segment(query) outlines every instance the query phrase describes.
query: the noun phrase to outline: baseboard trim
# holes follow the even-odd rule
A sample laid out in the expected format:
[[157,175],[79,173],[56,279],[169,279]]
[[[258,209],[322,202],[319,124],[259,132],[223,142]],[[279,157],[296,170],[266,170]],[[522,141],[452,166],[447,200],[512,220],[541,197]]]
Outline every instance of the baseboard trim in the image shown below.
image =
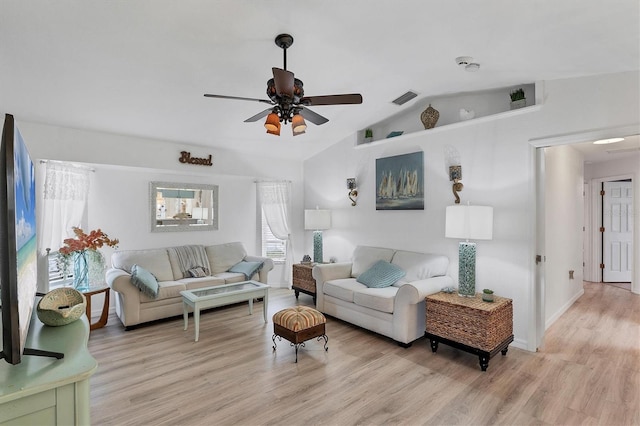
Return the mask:
[[578,293],[577,293],[564,305],[551,317],[545,322],[545,330],[548,330],[550,326],[554,323],[584,294],[584,290],[582,287]]

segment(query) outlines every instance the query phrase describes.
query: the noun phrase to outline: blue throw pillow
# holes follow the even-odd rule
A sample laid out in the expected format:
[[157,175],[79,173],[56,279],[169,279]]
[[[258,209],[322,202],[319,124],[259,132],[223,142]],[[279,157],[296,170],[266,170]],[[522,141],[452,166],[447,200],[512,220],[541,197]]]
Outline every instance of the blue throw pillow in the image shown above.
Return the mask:
[[241,261],[236,264],[229,269],[229,272],[242,273],[244,274],[247,280],[251,279],[256,272],[260,271],[263,265],[263,262],[255,262]]
[[406,272],[400,268],[388,262],[380,260],[369,269],[358,276],[356,280],[370,288],[380,288],[387,287],[392,285],[401,278],[405,276]]
[[159,285],[155,276],[148,271],[136,264],[135,263],[132,267],[131,283],[136,287],[144,294],[150,297],[155,298],[157,297],[159,289]]

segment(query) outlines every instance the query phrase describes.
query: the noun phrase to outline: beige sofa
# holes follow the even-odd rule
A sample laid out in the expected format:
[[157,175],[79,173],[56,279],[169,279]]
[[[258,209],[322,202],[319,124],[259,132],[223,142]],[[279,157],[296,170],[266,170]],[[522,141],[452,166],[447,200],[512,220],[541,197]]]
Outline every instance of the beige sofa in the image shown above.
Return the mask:
[[[316,282],[316,308],[321,312],[391,338],[406,348],[415,340],[424,335],[426,314],[425,303],[425,296],[441,291],[445,287],[453,286],[453,279],[446,275],[449,262],[446,256],[375,247],[359,246],[354,251],[352,262],[315,265],[312,274]],[[381,260],[391,263],[403,270],[407,274],[392,285],[384,288],[371,288],[357,281],[358,276]]]
[[[134,325],[183,314],[183,306],[180,291],[244,281],[246,277],[243,273],[229,272],[230,268],[242,261],[253,262],[262,262],[262,268],[250,278],[266,284],[269,271],[273,269],[273,261],[269,258],[249,256],[240,241],[224,244],[205,246],[206,257],[205,264],[208,260],[209,275],[198,278],[185,278],[178,258],[172,248],[123,251],[116,251],[111,258],[111,267],[106,274],[106,281],[115,293],[115,306],[117,315],[126,329]],[[151,273],[156,278],[159,287],[157,297],[153,298],[140,291],[131,281],[131,272],[134,264],[138,265]]]

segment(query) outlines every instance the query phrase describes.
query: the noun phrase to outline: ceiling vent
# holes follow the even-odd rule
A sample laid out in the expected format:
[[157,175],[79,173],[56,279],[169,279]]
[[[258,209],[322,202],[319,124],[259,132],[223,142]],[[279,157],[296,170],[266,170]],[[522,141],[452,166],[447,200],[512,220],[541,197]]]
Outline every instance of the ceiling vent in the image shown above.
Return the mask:
[[397,105],[402,105],[409,101],[417,96],[417,94],[411,91],[408,91],[402,95],[391,102]]

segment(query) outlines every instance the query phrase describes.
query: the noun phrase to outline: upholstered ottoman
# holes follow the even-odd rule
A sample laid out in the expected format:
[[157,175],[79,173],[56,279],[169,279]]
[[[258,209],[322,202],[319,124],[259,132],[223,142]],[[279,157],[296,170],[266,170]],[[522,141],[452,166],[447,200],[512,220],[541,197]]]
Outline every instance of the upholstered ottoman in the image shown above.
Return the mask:
[[322,313],[312,308],[304,306],[295,307],[284,309],[274,314],[273,319],[274,326],[273,345],[273,350],[276,351],[276,336],[280,340],[283,338],[291,342],[291,346],[295,346],[295,362],[297,363],[298,348],[306,346],[304,342],[317,336],[317,340],[324,339],[324,347],[327,352],[328,338],[325,333],[326,318]]

